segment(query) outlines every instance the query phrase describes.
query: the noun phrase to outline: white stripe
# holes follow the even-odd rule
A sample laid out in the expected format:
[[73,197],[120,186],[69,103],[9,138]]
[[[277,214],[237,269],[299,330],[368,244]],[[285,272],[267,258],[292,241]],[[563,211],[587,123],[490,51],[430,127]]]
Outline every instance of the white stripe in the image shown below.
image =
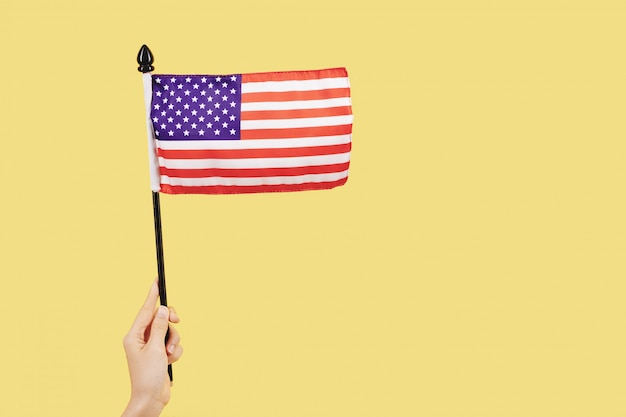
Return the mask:
[[330,89],[337,88],[349,88],[348,77],[339,77],[337,78],[328,78],[308,80],[277,81],[255,82],[250,82],[242,83],[242,94],[262,92],[277,92],[300,91],[309,91]]
[[189,141],[167,140],[157,140],[157,147],[164,150],[217,150],[230,149],[234,150],[251,149],[299,148],[300,147],[325,146],[346,144],[351,142],[351,134],[321,137],[314,137],[290,139],[270,139],[248,140],[199,140]]
[[161,176],[161,183],[176,186],[214,186],[218,185],[229,186],[245,186],[268,185],[290,185],[310,183],[332,182],[348,177],[348,170],[337,173],[323,174],[314,174],[298,176],[259,177],[249,178],[232,178],[218,177],[196,178],[181,178]]
[[286,168],[310,166],[317,166],[337,164],[349,162],[350,156],[350,152],[345,153],[317,156],[273,158],[252,158],[230,159],[167,159],[159,156],[159,162],[161,167],[173,169],[195,169],[218,168],[226,169],[265,168]]
[[242,120],[240,123],[241,130],[270,129],[293,128],[319,127],[326,126],[330,126],[347,125],[352,124],[353,119],[353,115],[345,115],[341,116],[333,116],[325,117],[305,118],[283,119],[255,120]]
[[349,97],[340,98],[317,100],[285,101],[281,102],[257,102],[241,103],[241,112],[264,110],[288,110],[311,109],[327,108],[351,106],[351,102]]

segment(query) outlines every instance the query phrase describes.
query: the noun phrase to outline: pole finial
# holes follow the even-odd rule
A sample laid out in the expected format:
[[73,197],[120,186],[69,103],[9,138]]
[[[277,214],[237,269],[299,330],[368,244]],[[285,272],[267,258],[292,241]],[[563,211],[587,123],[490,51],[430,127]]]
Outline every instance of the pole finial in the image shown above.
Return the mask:
[[152,66],[154,59],[152,53],[145,43],[140,49],[137,57],[137,61],[140,66],[138,67],[138,71],[145,73],[153,71],[154,67]]

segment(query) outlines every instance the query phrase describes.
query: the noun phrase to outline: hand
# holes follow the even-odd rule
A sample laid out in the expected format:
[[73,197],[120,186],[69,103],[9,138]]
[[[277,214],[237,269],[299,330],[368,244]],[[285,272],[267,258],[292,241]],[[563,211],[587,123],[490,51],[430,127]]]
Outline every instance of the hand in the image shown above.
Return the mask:
[[[124,338],[123,342],[128,364],[131,382],[131,398],[122,417],[152,417],[159,416],[163,408],[170,400],[170,383],[167,371],[167,365],[177,361],[183,353],[179,335],[174,328],[168,326],[169,322],[177,324],[180,320],[172,307],[159,306],[155,311],[155,306],[158,299],[158,287],[155,281],[129,332]],[[169,327],[169,336],[167,342],[167,350],[164,340]]]

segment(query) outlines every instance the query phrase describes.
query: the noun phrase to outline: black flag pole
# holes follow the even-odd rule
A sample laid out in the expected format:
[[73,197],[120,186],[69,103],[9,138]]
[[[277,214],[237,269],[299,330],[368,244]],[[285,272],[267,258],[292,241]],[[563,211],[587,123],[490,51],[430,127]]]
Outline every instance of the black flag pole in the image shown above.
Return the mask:
[[[167,299],[165,275],[163,250],[162,233],[161,218],[160,199],[158,191],[153,191],[152,195],[154,219],[155,235],[158,275],[158,281],[160,304],[167,307]],[[155,69],[152,65],[154,60],[152,53],[145,43],[140,49],[137,57],[137,61],[139,65],[138,70],[143,73],[149,73]],[[172,365],[168,363],[168,373],[170,381],[173,381]],[[169,330],[165,340],[166,342],[169,335]]]

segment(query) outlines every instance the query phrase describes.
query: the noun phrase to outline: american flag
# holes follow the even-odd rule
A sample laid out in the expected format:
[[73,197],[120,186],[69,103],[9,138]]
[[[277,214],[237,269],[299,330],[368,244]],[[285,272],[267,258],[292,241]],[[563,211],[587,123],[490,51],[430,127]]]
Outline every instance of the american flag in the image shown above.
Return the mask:
[[347,182],[351,146],[352,116],[349,81],[345,67],[323,70],[221,75],[145,75],[146,100],[151,148],[154,158],[152,173],[153,190],[171,194],[223,194],[330,189]]

